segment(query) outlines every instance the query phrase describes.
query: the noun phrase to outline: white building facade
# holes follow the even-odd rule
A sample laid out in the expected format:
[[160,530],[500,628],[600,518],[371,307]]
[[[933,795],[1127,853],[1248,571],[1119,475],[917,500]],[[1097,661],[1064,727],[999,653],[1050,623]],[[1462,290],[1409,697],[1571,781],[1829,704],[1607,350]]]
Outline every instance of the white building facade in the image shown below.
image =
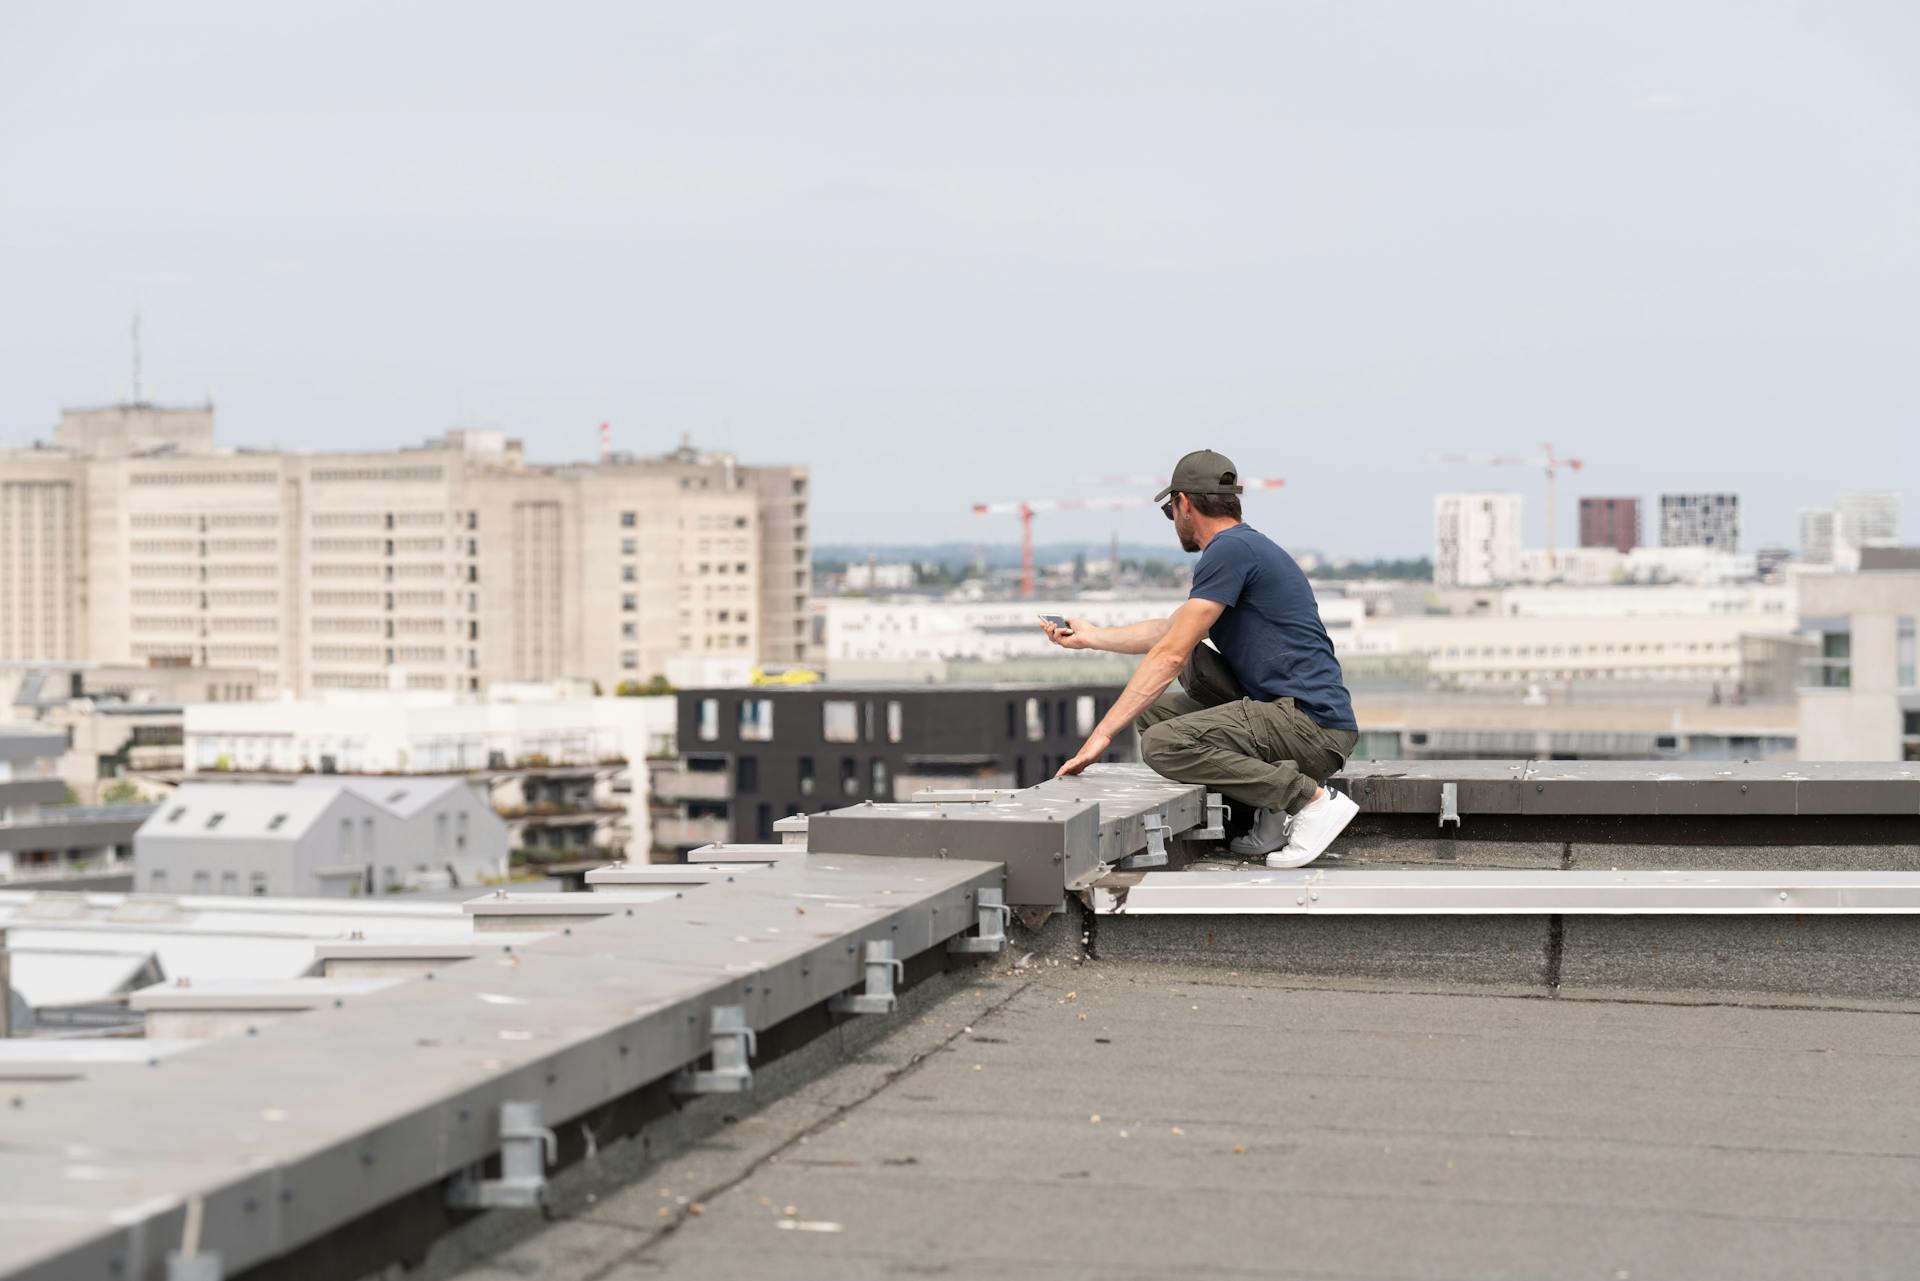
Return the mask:
[[1465,587],[1486,586],[1515,581],[1521,569],[1523,499],[1520,494],[1497,492],[1440,493],[1435,500],[1433,577],[1437,587]]

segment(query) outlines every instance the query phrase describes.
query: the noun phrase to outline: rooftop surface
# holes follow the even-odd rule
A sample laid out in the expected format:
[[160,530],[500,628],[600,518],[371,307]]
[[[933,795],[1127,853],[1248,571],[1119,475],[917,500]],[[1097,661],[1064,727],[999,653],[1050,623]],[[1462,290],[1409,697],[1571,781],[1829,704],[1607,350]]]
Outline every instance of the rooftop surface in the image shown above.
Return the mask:
[[1360,990],[1145,963],[1093,964],[978,975],[856,1058],[621,1187],[556,1205],[556,1221],[455,1273],[463,1281],[1019,1276],[1032,1278],[1297,1277],[1301,1278],[1909,1276],[1920,1245],[1920,1009],[1526,996],[1486,989]]
[[[817,814],[695,886],[644,886],[608,868],[585,896],[490,895],[480,903],[548,912],[547,934],[421,962],[412,918],[386,983],[155,1062],[75,1071],[0,1113],[0,1277],[158,1277],[183,1241],[221,1253],[226,1275],[470,1277],[1017,1275],[1026,1276],[1907,1276],[1920,1224],[1920,1024],[1920,776],[1910,767],[1581,765],[1510,762],[1357,765],[1345,779],[1367,811],[1325,866],[1274,874],[1212,861],[1223,817],[1203,790],[1118,764],[1036,787]],[[53,915],[94,899],[32,897],[14,915]],[[546,1206],[476,1212],[481,1192]],[[171,902],[130,896],[116,910],[164,914]],[[552,1154],[526,1127],[526,1108],[554,1131]],[[531,1163],[531,1184],[503,1172],[508,1151]],[[1003,904],[1023,924],[1002,940]]]

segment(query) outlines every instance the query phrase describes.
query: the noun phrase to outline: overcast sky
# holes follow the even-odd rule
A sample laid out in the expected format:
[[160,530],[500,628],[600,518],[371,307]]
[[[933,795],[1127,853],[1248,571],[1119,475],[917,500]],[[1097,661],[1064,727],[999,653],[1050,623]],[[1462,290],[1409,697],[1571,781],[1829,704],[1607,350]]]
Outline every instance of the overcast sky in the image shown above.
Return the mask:
[[[621,449],[660,451],[679,439],[815,469],[817,541],[1012,539],[1012,520],[970,516],[970,501],[1113,493],[1103,477],[1166,471],[1184,450],[1207,445],[1289,485],[1249,515],[1287,544],[1355,555],[1426,554],[1436,489],[1518,488],[1538,542],[1544,489],[1537,473],[1430,464],[1432,450],[1527,451],[1548,440],[1589,467],[1561,490],[1564,543],[1577,494],[1732,488],[1747,502],[1747,543],[1795,540],[1797,509],[1853,487],[1920,490],[1920,8],[1902,3],[1344,3],[688,4],[0,3],[0,442],[45,436],[62,405],[110,402],[128,392],[128,317],[144,311],[148,395],[167,403],[214,397],[225,442],[302,448],[385,447],[460,425],[502,426],[544,460],[590,457],[605,419]],[[1148,509],[1046,518],[1044,538],[1169,538],[1164,520]]]

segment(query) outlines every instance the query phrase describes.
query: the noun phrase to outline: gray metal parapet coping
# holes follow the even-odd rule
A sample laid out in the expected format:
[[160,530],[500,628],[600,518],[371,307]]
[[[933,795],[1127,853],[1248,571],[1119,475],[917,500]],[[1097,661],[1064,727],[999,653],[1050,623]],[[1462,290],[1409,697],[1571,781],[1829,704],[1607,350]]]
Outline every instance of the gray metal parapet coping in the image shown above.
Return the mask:
[[716,1007],[739,1006],[750,1029],[765,1029],[864,982],[866,943],[886,942],[905,960],[976,926],[979,891],[1002,887],[1004,866],[983,861],[814,856],[684,892],[684,899],[578,923],[529,947],[506,948],[156,1063],[131,1090],[125,1080],[77,1082],[19,1100],[0,1127],[0,1277],[37,1280],[158,1278],[181,1239],[188,1201],[200,1201],[204,1247],[218,1252],[227,1275],[285,1254],[400,1198],[435,1185],[500,1150],[500,1104],[533,1100],[550,1125],[572,1119],[698,1062],[711,1048],[710,1015]]
[[1920,816],[1920,763],[1852,763],[1437,761],[1351,761],[1332,782],[1352,794],[1364,813],[1440,815],[1443,785],[1456,784],[1459,813],[1464,816],[1631,816],[1649,818],[1732,816]]
[[1871,915],[1920,913],[1920,872],[1848,871],[1346,869],[1150,872],[1128,887],[1095,891],[1095,910],[1111,915],[1416,915],[1422,916],[1573,915]]

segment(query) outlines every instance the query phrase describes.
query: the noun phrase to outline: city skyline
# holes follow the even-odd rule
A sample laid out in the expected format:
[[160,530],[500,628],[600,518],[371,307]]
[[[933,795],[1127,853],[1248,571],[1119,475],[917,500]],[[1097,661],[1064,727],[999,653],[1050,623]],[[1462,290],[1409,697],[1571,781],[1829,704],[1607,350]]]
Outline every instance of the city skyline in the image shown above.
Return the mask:
[[[1914,151],[1920,115],[1903,73],[1920,38],[1896,8],[1809,12],[1778,5],[1473,11],[1223,8],[1233,40],[1170,41],[1151,6],[1023,12],[1011,45],[1012,8],[891,20],[878,9],[760,10],[749,24],[589,7],[534,31],[484,10],[381,12],[382,41],[363,39],[373,9],[262,12],[241,5],[89,13],[0,5],[0,112],[31,127],[1,131],[0,443],[44,437],[63,406],[113,402],[129,392],[128,320],[145,313],[147,397],[174,404],[214,397],[231,444],[372,449],[462,426],[502,427],[543,460],[589,459],[608,420],[618,449],[659,454],[680,441],[816,469],[820,541],[981,539],[969,503],[1111,492],[1088,477],[1153,472],[1200,444],[1289,483],[1248,512],[1284,542],[1357,557],[1422,549],[1434,492],[1499,487],[1527,495],[1529,545],[1545,541],[1539,485],[1516,470],[1432,467],[1433,449],[1531,453],[1546,439],[1589,466],[1560,492],[1563,531],[1583,494],[1738,491],[1748,544],[1796,544],[1799,510],[1852,488],[1909,489],[1917,261],[1909,246],[1920,190],[1884,157]],[[1053,516],[1060,538],[1163,538],[1145,504],[1138,513]],[[927,467],[926,440],[965,441]]]

